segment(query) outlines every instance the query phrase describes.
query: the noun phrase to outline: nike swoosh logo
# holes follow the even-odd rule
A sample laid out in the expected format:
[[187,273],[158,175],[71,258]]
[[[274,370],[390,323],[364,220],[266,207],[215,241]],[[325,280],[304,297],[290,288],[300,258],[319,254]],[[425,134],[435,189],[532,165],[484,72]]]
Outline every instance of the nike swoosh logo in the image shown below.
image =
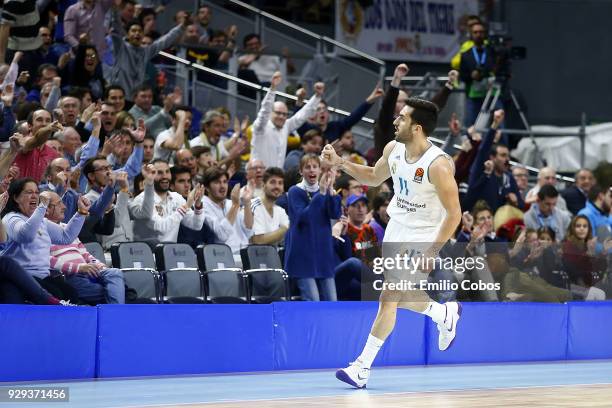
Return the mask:
[[368,378],[366,377],[361,377],[361,376],[358,372],[357,378],[360,380],[365,380]]
[[452,330],[454,322],[454,316],[452,316],[451,325],[450,324],[451,329],[446,328],[448,329],[447,330],[448,332],[452,332]]

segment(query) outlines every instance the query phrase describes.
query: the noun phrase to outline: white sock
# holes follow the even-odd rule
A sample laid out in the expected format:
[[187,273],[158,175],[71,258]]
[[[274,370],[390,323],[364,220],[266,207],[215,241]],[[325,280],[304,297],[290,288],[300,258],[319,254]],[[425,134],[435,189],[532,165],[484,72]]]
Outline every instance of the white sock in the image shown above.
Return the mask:
[[428,304],[425,310],[420,313],[430,316],[435,323],[440,324],[444,323],[447,314],[447,310],[446,305],[431,301]]
[[370,368],[378,352],[384,343],[384,341],[377,338],[370,334],[369,335],[366,344],[361,354],[357,359],[361,364],[362,368]]

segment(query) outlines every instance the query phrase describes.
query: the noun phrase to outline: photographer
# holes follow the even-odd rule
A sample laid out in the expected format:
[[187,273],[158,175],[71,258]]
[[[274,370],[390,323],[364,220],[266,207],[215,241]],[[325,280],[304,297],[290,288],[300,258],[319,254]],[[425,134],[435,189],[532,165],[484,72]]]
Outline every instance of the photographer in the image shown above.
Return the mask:
[[474,45],[466,51],[461,54],[460,73],[460,78],[466,85],[466,108],[464,122],[466,127],[472,126],[475,122],[488,90],[494,79],[494,70],[496,61],[493,50],[485,41],[486,33],[484,25],[480,23],[474,23],[470,29],[470,35]]

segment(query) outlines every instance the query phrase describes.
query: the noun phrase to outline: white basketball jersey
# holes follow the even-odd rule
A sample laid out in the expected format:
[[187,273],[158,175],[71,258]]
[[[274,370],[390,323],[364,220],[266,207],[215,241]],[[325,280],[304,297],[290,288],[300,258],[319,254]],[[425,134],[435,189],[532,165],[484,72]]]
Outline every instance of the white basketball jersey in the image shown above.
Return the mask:
[[429,179],[429,168],[432,162],[441,155],[452,161],[441,149],[432,144],[420,158],[414,163],[407,163],[405,144],[397,142],[388,159],[388,163],[394,186],[394,195],[388,207],[387,211],[390,217],[390,223],[398,223],[404,228],[393,228],[391,235],[401,234],[401,236],[385,236],[383,241],[394,242],[432,242],[435,238],[442,221],[446,215],[446,211],[441,202],[434,186]]

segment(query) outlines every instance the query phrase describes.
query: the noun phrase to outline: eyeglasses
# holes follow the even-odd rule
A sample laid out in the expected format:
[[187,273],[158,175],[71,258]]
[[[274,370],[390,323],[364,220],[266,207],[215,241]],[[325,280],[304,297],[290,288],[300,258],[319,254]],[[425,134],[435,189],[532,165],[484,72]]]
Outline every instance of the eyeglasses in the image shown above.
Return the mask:
[[101,170],[104,171],[108,171],[112,170],[112,166],[110,165],[106,166],[103,166],[98,168],[94,170],[94,172],[101,171]]
[[279,116],[285,116],[285,117],[289,115],[287,114],[289,113],[285,112],[274,111],[275,114]]
[[86,58],[94,59],[98,57],[97,56],[96,54],[86,54],[85,57]]

